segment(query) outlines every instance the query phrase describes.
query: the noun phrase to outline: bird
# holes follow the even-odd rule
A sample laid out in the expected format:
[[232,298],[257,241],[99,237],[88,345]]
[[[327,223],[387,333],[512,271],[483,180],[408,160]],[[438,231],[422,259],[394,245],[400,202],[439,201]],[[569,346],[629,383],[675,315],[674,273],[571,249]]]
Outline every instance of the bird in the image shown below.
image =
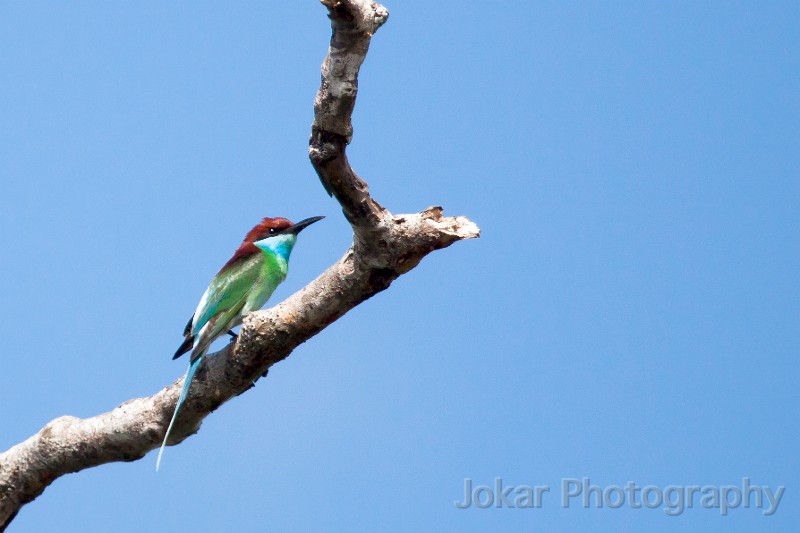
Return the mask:
[[232,328],[242,323],[245,316],[261,308],[287,275],[289,258],[299,233],[308,226],[324,218],[322,215],[305,219],[295,224],[285,218],[279,217],[274,218],[266,217],[248,232],[239,247],[211,281],[183,332],[184,340],[175,353],[173,360],[190,351],[190,361],[181,392],[158,454],[156,469],[158,471],[167,441],[180,409],[188,394],[194,373],[199,366],[212,342],[221,335],[227,333],[236,338]]

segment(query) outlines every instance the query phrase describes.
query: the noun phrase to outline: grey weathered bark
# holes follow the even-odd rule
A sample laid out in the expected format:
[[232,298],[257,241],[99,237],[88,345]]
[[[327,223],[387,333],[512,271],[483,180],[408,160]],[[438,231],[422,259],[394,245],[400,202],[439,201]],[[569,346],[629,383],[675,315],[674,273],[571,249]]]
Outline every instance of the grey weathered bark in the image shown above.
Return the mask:
[[[423,257],[458,240],[479,237],[479,228],[465,217],[443,217],[441,207],[431,207],[418,214],[393,215],[370,197],[367,185],[350,167],[345,150],[352,135],[351,116],[357,92],[357,76],[373,35],[389,16],[385,7],[368,0],[321,0],[328,9],[332,27],[331,45],[322,67],[322,82],[315,101],[315,115],[309,147],[309,157],[327,192],[337,199],[354,230],[354,241],[343,257],[307,286],[273,308],[251,314],[245,320],[237,341],[205,360],[198,371],[187,400],[175,424],[170,444],[176,444],[197,431],[203,419],[226,401],[248,389],[273,364],[287,357],[295,347],[312,337],[356,305],[388,287],[399,276],[415,267]],[[22,506],[39,496],[57,477],[109,462],[137,460],[159,445],[173,411],[183,380],[179,380],[150,397],[133,399],[104,414],[85,419],[67,416],[55,419],[30,438],[0,454],[0,531],[6,528]]]

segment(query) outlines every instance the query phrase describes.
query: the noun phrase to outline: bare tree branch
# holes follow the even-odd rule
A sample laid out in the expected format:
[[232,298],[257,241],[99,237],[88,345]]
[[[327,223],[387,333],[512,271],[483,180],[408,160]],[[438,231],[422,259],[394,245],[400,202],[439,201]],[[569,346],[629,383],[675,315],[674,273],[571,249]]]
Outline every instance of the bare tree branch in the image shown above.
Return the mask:
[[[345,149],[352,136],[351,117],[357,93],[357,76],[373,35],[388,18],[388,10],[369,0],[321,0],[328,9],[332,27],[331,45],[322,67],[322,82],[315,100],[315,115],[309,147],[309,157],[327,192],[336,198],[354,231],[354,243],[341,259],[308,285],[272,309],[251,314],[246,318],[237,341],[204,361],[196,375],[187,400],[176,421],[170,444],[177,444],[198,430],[203,419],[227,400],[247,390],[273,364],[287,357],[297,347],[364,300],[385,289],[399,276],[415,267],[423,257],[458,240],[479,237],[479,228],[465,217],[443,217],[441,207],[431,207],[418,214],[393,215],[370,197],[367,184],[350,168]],[[137,460],[159,445],[172,414],[183,380],[178,381],[149,397],[133,399],[104,414],[85,419],[67,416],[55,419],[30,438],[0,454],[0,530],[4,530],[22,506],[39,496],[57,477],[110,462]]]

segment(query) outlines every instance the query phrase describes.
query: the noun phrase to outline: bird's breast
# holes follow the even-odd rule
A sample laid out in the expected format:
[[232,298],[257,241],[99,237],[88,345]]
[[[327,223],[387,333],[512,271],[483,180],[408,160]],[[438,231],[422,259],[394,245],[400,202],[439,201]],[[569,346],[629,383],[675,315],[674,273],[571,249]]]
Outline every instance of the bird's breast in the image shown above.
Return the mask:
[[288,270],[288,262],[281,257],[274,254],[264,253],[264,263],[258,281],[253,288],[245,306],[244,314],[258,310],[267,302],[276,288],[286,277]]

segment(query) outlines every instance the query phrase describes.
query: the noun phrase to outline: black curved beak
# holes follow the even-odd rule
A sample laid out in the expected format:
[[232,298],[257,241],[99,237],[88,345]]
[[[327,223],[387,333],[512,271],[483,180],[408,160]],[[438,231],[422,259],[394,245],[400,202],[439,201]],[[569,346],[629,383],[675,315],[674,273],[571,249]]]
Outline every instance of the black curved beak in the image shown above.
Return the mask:
[[323,216],[317,216],[313,217],[307,218],[297,223],[290,227],[285,230],[286,233],[292,233],[296,235],[308,226],[326,217]]

